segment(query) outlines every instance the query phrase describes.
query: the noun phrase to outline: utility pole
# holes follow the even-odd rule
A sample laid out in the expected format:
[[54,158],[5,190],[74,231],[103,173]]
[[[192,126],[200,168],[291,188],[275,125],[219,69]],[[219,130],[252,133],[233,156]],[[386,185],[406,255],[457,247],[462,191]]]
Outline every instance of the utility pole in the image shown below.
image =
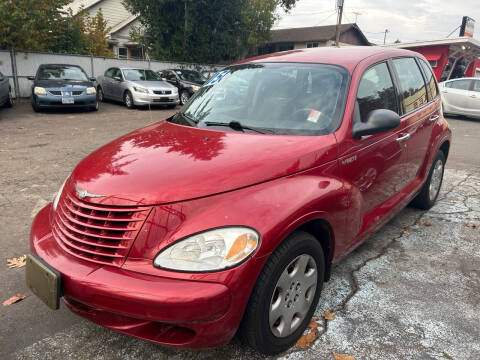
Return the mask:
[[383,43],[385,46],[386,42],[386,39],[387,33],[390,31],[387,29],[385,29],[384,39]]
[[338,12],[336,29],[335,44],[335,46],[339,46],[340,31],[340,27],[342,19],[343,10],[344,4],[344,0],[337,0],[337,6]]

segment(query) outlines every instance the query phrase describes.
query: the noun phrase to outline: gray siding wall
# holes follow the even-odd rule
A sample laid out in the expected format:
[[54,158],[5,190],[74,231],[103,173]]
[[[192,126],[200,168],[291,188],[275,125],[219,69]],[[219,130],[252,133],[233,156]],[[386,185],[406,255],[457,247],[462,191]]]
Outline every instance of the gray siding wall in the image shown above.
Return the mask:
[[[127,66],[142,68],[148,68],[157,71],[172,68],[185,68],[213,72],[221,69],[225,66],[219,65],[180,63],[161,61],[148,61],[94,57],[78,55],[48,54],[50,53],[27,53],[19,52],[15,54],[15,60],[17,67],[17,77],[19,85],[18,93],[14,97],[29,97],[31,94],[32,81],[28,80],[26,76],[35,75],[40,64],[56,63],[78,65],[82,67],[88,75],[97,77],[105,72],[106,69],[115,66]],[[14,85],[10,51],[0,50],[0,71],[6,76],[10,77],[10,81],[13,89],[15,89]]]

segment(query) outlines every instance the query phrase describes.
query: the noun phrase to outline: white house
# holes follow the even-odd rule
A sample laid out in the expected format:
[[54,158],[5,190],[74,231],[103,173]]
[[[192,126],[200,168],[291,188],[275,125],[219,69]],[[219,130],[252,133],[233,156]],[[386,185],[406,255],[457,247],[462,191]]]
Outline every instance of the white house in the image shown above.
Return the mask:
[[98,10],[101,9],[108,26],[111,28],[109,33],[108,42],[115,55],[120,58],[144,58],[144,53],[142,49],[135,40],[131,38],[130,32],[132,28],[139,27],[140,23],[137,15],[132,15],[124,6],[121,0],[75,0],[66,7],[71,9],[75,15],[82,7],[88,12],[90,16],[95,16]]

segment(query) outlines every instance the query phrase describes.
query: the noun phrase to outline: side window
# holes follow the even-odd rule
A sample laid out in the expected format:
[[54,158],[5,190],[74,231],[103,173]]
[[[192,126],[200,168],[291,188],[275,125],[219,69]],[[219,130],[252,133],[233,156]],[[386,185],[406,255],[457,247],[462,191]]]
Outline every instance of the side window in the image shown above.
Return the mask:
[[401,97],[404,113],[408,113],[418,108],[428,102],[427,97],[426,86],[420,70],[414,58],[398,58],[393,60],[393,64],[396,70],[399,79],[399,83],[401,91]]
[[116,68],[115,68],[113,72],[113,77],[115,77],[113,78],[118,77],[122,78],[122,75],[120,69]]
[[370,112],[377,109],[388,109],[398,113],[398,109],[397,104],[394,86],[386,63],[380,63],[370,68],[364,73],[360,82],[357,94],[357,99],[360,110],[361,121],[365,122]]
[[166,74],[166,78],[169,80],[173,80],[177,78],[176,77],[175,75],[172,71],[168,71]]
[[457,80],[446,83],[446,87],[455,89],[464,90],[470,90],[471,80],[465,79],[463,80]]
[[473,87],[473,91],[478,92],[480,92],[480,80],[474,80]]
[[434,75],[429,67],[426,62],[420,59],[420,63],[423,69],[426,76],[428,92],[429,96],[429,101],[430,101],[436,98],[438,94],[438,92],[435,80]]
[[107,70],[104,75],[106,76],[104,77],[107,77],[112,78],[113,76],[114,68],[111,68]]

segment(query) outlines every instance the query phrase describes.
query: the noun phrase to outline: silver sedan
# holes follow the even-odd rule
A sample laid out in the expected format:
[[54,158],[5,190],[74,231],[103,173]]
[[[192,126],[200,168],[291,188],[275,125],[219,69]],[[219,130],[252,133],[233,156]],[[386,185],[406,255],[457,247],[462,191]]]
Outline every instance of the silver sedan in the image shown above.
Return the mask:
[[178,88],[164,81],[152,70],[135,68],[127,68],[111,67],[103,75],[98,77],[97,93],[99,100],[109,99],[123,102],[127,108],[134,108],[135,106],[154,105],[166,105],[172,109],[179,104]]
[[440,90],[441,92],[443,109],[444,113],[455,115],[462,115],[471,117],[480,118],[480,78],[459,78],[439,83]]

